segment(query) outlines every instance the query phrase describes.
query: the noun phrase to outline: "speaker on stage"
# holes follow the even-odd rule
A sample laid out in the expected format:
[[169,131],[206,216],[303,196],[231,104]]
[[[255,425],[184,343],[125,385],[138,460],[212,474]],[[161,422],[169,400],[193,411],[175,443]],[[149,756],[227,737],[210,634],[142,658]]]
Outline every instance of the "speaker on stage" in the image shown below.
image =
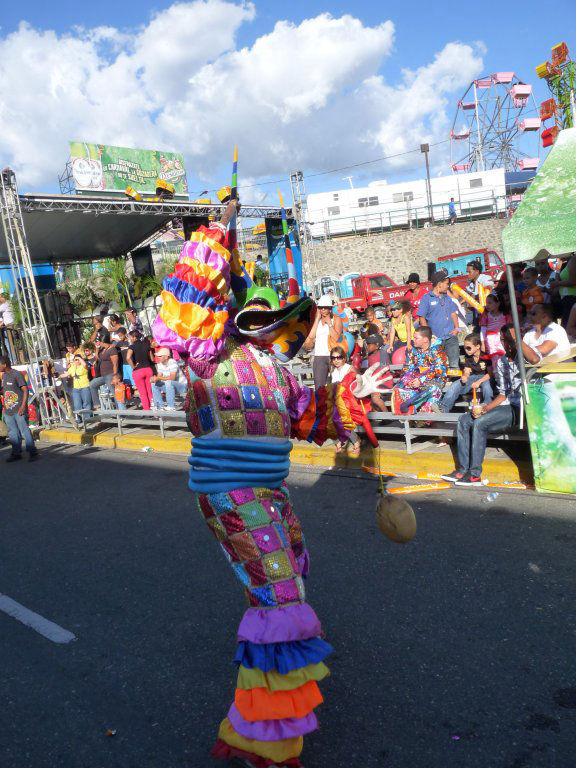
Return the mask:
[[154,276],[155,274],[151,248],[149,245],[142,248],[137,249],[131,252],[132,261],[135,275],[137,276],[148,275]]
[[208,216],[184,216],[182,220],[183,222],[183,226],[184,236],[185,240],[189,240],[192,233],[197,230],[201,226],[209,227],[209,220]]

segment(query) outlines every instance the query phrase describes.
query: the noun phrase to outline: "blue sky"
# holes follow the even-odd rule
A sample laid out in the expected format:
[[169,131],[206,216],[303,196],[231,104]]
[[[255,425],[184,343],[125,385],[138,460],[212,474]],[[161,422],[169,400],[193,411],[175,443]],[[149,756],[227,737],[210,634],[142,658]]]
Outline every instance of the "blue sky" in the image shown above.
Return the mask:
[[[533,68],[548,57],[551,46],[572,32],[573,38],[566,40],[576,56],[576,1],[562,0],[547,4],[530,0],[520,3],[487,2],[476,4],[446,0],[437,4],[415,0],[407,3],[294,0],[290,3],[255,0],[255,15],[238,22],[230,33],[235,39],[235,49],[252,48],[262,36],[270,34],[279,20],[289,20],[295,27],[326,12],[337,18],[347,13],[362,21],[363,34],[390,19],[394,26],[393,42],[380,41],[382,56],[375,55],[343,75],[324,105],[311,107],[302,120],[301,141],[311,147],[308,154],[300,144],[296,117],[286,114],[286,105],[273,104],[269,111],[267,99],[253,105],[254,124],[250,126],[248,114],[237,118],[241,149],[241,170],[246,167],[253,182],[288,176],[296,156],[310,173],[345,164],[364,161],[416,144],[418,129],[402,144],[394,133],[403,134],[403,123],[392,115],[395,97],[403,90],[403,71],[430,67],[435,58],[450,42],[468,45],[484,62],[477,76],[499,70],[513,70],[533,85],[537,103],[548,96],[545,84],[537,79]],[[100,0],[96,3],[62,0],[52,3],[26,1],[3,8],[0,41],[16,31],[20,22],[25,20],[37,33],[53,29],[59,38],[78,35],[72,28],[108,26],[135,35],[150,24],[151,17],[168,11],[175,3]],[[151,130],[135,132],[133,139],[149,144],[155,140],[186,153],[191,187],[195,191],[217,183],[228,161],[207,163],[205,154],[222,152],[228,138],[217,124],[207,129],[211,136],[165,128],[183,114],[188,125],[194,122],[194,110],[185,108],[177,92],[171,95],[173,105],[166,111],[158,93],[125,115],[126,122],[145,114]],[[78,130],[92,130],[88,140],[114,141],[114,126],[104,120],[99,128],[99,113],[75,122],[74,106],[63,107],[55,100],[54,112],[71,109],[69,120],[53,126],[52,147],[59,153],[57,137],[61,136],[62,154],[68,138],[78,137]],[[434,125],[436,108],[450,123],[463,86],[446,87],[439,104],[410,117],[409,103],[401,103],[411,127],[419,126],[434,139],[446,129]],[[357,86],[375,76],[383,78],[379,92],[387,111],[386,121],[358,104],[350,112],[350,123],[343,103]],[[270,174],[266,174],[265,151],[261,162],[243,162],[242,145],[250,145],[248,133],[262,130],[270,137],[278,127],[278,141],[268,143]],[[408,163],[395,169],[380,163],[354,174],[357,185],[373,178],[419,175],[417,165]],[[277,88],[282,92],[299,53],[286,47],[277,49],[283,59]],[[14,164],[18,153],[31,151],[15,139],[12,144],[0,142],[0,160]],[[309,180],[311,190],[343,187],[342,172]],[[49,179],[48,165],[41,173],[22,172],[35,189],[57,188]],[[238,99],[244,103],[250,99],[250,68],[238,86]],[[231,72],[226,52],[215,55],[222,72]],[[313,139],[324,131],[333,149],[330,153]],[[220,84],[209,54],[201,65]],[[117,143],[131,136],[125,125],[117,124]],[[342,56],[356,57],[363,44],[359,37],[358,49],[342,50]],[[16,118],[25,114],[26,102],[14,107]],[[267,112],[277,109],[282,116],[276,124]],[[260,92],[264,87],[255,76],[254,90]],[[9,51],[0,49],[0,68]],[[190,35],[189,46],[195,47],[195,35]],[[234,91],[235,81],[224,86]],[[30,50],[34,51],[34,40],[28,40]],[[57,162],[53,179],[63,162]],[[434,88],[428,84],[427,99]],[[11,99],[2,85],[5,100]],[[366,129],[370,140],[360,134]],[[232,105],[226,114],[236,113]],[[30,146],[39,139],[30,137]],[[357,144],[350,138],[357,133]],[[165,118],[156,122],[164,110]],[[183,51],[184,66],[189,66]],[[25,116],[22,131],[27,131]]]

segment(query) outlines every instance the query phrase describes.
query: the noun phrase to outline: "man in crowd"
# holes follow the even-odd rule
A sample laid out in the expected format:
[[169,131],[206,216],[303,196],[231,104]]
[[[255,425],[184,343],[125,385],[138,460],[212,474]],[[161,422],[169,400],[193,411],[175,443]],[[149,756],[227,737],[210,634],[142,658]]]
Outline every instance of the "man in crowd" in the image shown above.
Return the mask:
[[570,342],[566,330],[554,321],[555,312],[551,304],[536,304],[527,312],[527,319],[533,326],[524,336],[522,342],[522,350],[525,358],[529,363],[536,364],[550,355],[565,355],[570,352]]
[[[479,284],[491,290],[494,288],[494,282],[490,275],[482,273],[482,265],[480,261],[476,260],[471,260],[467,265],[466,270],[469,281],[465,287],[466,292],[478,300],[479,296]],[[466,314],[466,324],[474,327],[474,332],[479,332],[479,314],[476,309],[470,308]]]
[[446,270],[440,270],[433,273],[431,280],[433,287],[431,291],[423,296],[420,302],[418,313],[419,322],[421,327],[430,327],[432,334],[441,341],[448,360],[448,368],[454,369],[459,367],[459,344],[458,339],[459,327],[457,307],[447,293],[449,286],[449,279]]
[[453,197],[452,196],[448,205],[449,217],[450,221],[450,225],[454,225],[457,219],[456,208],[455,202]]
[[187,389],[187,381],[181,369],[173,358],[171,358],[170,349],[161,347],[156,350],[156,367],[157,373],[150,379],[152,386],[153,400],[155,409],[163,409],[162,393],[165,393],[166,401],[165,410],[170,411],[176,410],[175,403],[175,394],[184,395]]
[[505,431],[518,422],[521,397],[521,381],[519,369],[516,362],[516,345],[514,341],[513,326],[507,323],[501,330],[501,340],[506,353],[498,358],[494,370],[497,392],[496,396],[489,404],[478,404],[459,418],[457,428],[457,469],[449,474],[441,477],[460,486],[482,486],[481,472],[489,434]]
[[12,369],[10,359],[6,356],[1,356],[0,361],[1,389],[3,396],[3,418],[8,430],[8,439],[12,448],[11,455],[5,460],[8,464],[21,459],[22,447],[22,439],[24,439],[30,462],[38,458],[38,452],[27,422],[28,402],[28,388],[23,375],[20,371]]
[[418,310],[421,299],[427,292],[426,288],[420,285],[420,276],[416,273],[411,273],[406,281],[408,285],[408,291],[405,292],[404,296],[406,300],[409,300],[412,306],[412,317],[415,322],[418,318]]

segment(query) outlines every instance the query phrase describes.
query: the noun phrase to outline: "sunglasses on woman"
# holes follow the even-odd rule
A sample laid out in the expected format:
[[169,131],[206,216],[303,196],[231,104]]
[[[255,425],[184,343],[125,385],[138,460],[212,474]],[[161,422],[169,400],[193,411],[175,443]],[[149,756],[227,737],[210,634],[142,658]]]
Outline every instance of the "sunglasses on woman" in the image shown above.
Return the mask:
[[342,355],[333,355],[329,358],[332,360],[335,360],[344,359]]

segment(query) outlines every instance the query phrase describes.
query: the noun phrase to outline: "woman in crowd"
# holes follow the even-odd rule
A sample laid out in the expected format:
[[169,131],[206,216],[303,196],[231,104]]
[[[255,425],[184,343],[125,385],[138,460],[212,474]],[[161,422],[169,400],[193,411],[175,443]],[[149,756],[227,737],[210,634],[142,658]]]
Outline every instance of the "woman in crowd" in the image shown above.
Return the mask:
[[[349,386],[356,378],[357,372],[352,365],[346,362],[346,352],[342,346],[337,345],[333,347],[330,353],[330,358],[331,366],[329,383],[333,385],[340,385]],[[352,430],[346,443],[339,441],[336,442],[336,453],[342,452],[349,443],[350,447],[348,452],[351,457],[356,458],[360,455],[361,446],[358,434]]]
[[413,345],[405,371],[398,383],[392,390],[392,411],[396,414],[415,413],[416,409],[425,412],[438,411],[447,372],[447,357],[440,340],[433,337],[429,327],[422,327],[414,332]]
[[472,390],[481,391],[482,395],[482,402],[487,404],[493,400],[493,394],[490,379],[491,368],[490,362],[482,359],[481,337],[477,334],[473,333],[466,336],[464,340],[464,350],[465,356],[462,375],[459,380],[454,381],[447,390],[438,408],[443,412],[450,412],[458,398]]
[[329,295],[324,295],[319,300],[317,304],[318,311],[311,330],[304,344],[305,349],[314,350],[313,369],[314,385],[316,390],[326,385],[330,369],[330,349],[341,337],[343,328],[341,318],[333,316],[333,300]]
[[143,410],[150,410],[153,398],[151,380],[154,374],[153,365],[153,353],[151,349],[150,343],[138,330],[134,330],[129,333],[130,345],[127,352],[127,361],[132,366],[133,372],[133,378],[139,394]]
[[408,356],[411,350],[414,331],[411,303],[407,300],[396,302],[391,305],[392,317],[388,339],[388,347],[387,351],[390,356],[398,349],[402,347],[406,347],[406,356]]
[[111,314],[108,318],[108,323],[111,340],[114,343],[118,341],[119,339],[118,331],[123,328],[122,322],[120,317],[116,314]]
[[491,356],[493,365],[495,362],[495,357],[503,355],[505,351],[501,341],[500,331],[503,326],[510,322],[510,317],[505,314],[502,297],[496,294],[490,294],[486,299],[486,303],[485,310],[480,319],[480,331],[482,351]]
[[92,400],[88,371],[88,366],[84,357],[80,354],[76,352],[66,372],[62,374],[57,378],[71,380],[72,386],[72,399],[74,413],[79,424],[81,420],[78,412],[82,410],[87,411],[87,415],[91,416]]

